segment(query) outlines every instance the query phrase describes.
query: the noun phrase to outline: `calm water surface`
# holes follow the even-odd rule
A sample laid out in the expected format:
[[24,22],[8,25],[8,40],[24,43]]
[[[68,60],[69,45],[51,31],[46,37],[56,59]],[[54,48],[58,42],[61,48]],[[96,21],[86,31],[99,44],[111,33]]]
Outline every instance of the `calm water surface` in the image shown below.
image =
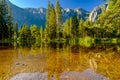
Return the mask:
[[9,79],[17,74],[22,73],[28,73],[39,72],[41,73],[48,72],[48,78],[53,77],[51,76],[56,75],[56,78],[59,78],[61,73],[63,72],[70,71],[82,72],[83,71],[90,68],[94,70],[95,72],[105,76],[109,78],[111,80],[120,80],[120,55],[119,46],[112,46],[108,48],[96,48],[98,47],[90,48],[82,48],[77,45],[69,46],[63,46],[59,48],[54,47],[51,45],[52,47],[49,46],[37,48],[33,46],[29,48],[22,47],[16,48],[0,49],[0,80],[9,80]]

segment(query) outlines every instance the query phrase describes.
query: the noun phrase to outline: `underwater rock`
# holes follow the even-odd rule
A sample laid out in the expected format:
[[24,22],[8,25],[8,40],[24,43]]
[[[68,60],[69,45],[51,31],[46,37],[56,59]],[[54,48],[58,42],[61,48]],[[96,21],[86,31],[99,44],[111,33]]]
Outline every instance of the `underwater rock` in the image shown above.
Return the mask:
[[[109,80],[109,78],[107,78],[100,74],[95,73],[94,70],[90,69],[88,69],[82,72],[73,72],[75,71],[71,72],[65,72],[61,73],[60,80]],[[18,74],[9,80],[47,80],[48,78],[48,77],[47,73],[41,73],[38,72],[34,73],[22,73]],[[56,77],[54,76],[50,79],[52,80],[56,80]]]

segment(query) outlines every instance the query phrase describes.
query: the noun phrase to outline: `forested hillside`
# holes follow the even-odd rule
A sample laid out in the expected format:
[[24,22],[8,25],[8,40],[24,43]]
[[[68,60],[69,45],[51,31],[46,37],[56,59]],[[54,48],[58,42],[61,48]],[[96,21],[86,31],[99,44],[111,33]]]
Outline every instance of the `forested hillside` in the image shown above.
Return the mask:
[[97,24],[101,27],[105,29],[106,33],[106,37],[113,37],[111,38],[118,37],[119,39],[120,35],[120,0],[111,0],[109,3],[108,10],[100,15],[99,17],[99,21],[98,19]]
[[1,0],[4,2],[1,2],[0,7],[0,21],[0,38],[1,40],[8,39],[8,38],[11,39],[16,40],[21,42],[21,41],[37,43],[37,44],[43,42],[60,41],[64,41],[66,42],[70,40],[71,41],[74,43],[78,42],[79,43],[85,39],[97,41],[95,40],[102,40],[103,38],[107,41],[109,37],[112,41],[114,37],[114,40],[117,41],[120,35],[120,14],[120,1],[118,0],[111,0],[108,2],[108,6],[107,10],[105,10],[103,9],[101,14],[99,15],[98,20],[97,20],[93,22],[89,21],[89,19],[85,20],[81,19],[76,15],[78,14],[74,14],[74,16],[69,18],[64,22],[63,19],[62,9],[58,0],[56,0],[56,5],[54,6],[49,0],[48,3],[48,7],[46,13],[46,22],[44,30],[42,26],[39,29],[39,27],[35,25],[31,25],[29,29],[29,26],[24,24],[23,25],[20,30],[17,30],[17,25],[13,20],[11,13],[10,7],[5,3],[5,0]]

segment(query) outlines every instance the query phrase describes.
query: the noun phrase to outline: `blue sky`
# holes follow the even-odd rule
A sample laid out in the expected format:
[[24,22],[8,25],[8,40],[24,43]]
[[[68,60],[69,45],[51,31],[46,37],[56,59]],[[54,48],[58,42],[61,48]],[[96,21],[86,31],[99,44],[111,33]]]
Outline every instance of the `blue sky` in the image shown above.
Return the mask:
[[[65,8],[72,8],[70,9],[78,8],[82,8],[88,11],[91,11],[94,7],[104,3],[103,0],[59,0],[62,7]],[[47,8],[47,4],[48,0],[10,0],[12,3],[20,7],[24,8],[28,7],[32,7],[36,8],[41,7]],[[56,0],[49,0],[54,4]]]

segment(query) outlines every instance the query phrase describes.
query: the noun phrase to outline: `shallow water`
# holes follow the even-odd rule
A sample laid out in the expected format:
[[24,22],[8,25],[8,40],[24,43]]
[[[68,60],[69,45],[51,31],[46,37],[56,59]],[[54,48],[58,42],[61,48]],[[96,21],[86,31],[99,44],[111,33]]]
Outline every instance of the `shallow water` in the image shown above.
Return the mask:
[[[113,47],[100,49],[101,48],[79,48],[76,46],[68,46],[60,48],[47,47],[35,48],[37,47],[25,48],[20,47],[15,49],[16,48],[2,49],[0,51],[0,80],[8,80],[18,74],[23,73],[33,73],[37,72],[42,73],[46,73],[47,71],[47,76],[48,80],[52,77],[55,76],[56,78],[54,79],[58,80],[60,79],[60,75],[65,72],[82,72],[88,69],[93,69],[96,74],[100,74],[110,79],[111,80],[119,80],[120,78],[120,52],[119,50],[115,50]],[[86,75],[87,77],[87,74]]]
[[55,79],[60,80],[109,80],[109,78],[107,78],[99,74],[97,74],[93,71],[95,70],[89,69],[86,70],[82,72],[77,72],[73,71],[69,72],[63,72],[61,73],[59,78],[55,78],[57,77],[55,75],[51,77],[48,79],[48,74],[46,73],[41,73],[37,72],[33,73],[22,73],[18,74],[9,80],[57,80]]

